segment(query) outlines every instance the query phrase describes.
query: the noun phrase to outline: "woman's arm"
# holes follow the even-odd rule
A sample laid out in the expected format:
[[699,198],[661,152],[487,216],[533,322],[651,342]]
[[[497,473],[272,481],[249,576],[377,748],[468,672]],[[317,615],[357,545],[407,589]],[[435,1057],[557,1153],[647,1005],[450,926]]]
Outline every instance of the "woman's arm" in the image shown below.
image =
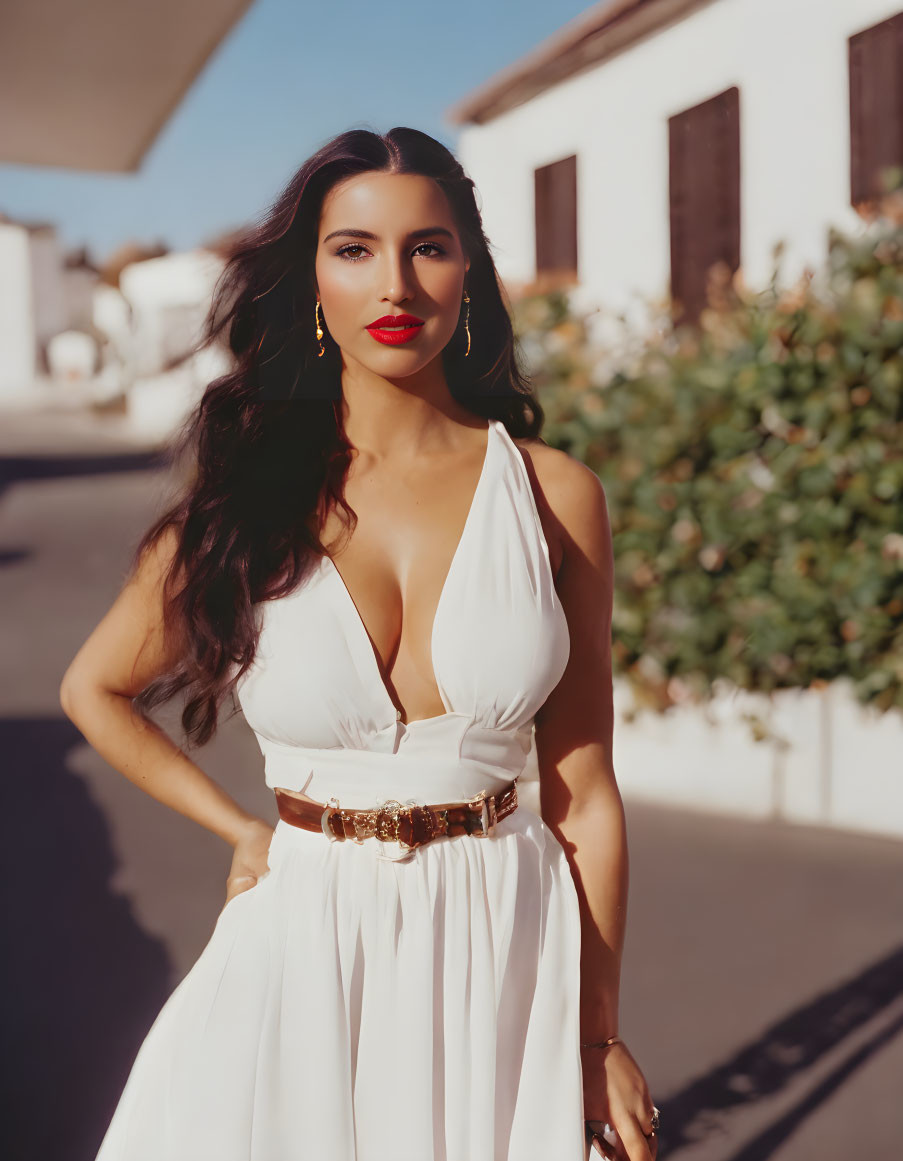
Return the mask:
[[611,642],[613,553],[606,501],[601,482],[592,470],[566,456],[543,485],[563,544],[563,557],[555,583],[569,623],[571,650],[566,673],[535,718],[542,816],[563,846],[571,865],[580,903],[582,923],[581,992],[581,1041],[600,1041],[618,1033],[620,963],[625,931],[628,888],[628,857],[624,809],[612,765],[613,725]]
[[60,686],[60,703],[65,713],[95,750],[109,763],[143,791],[220,836],[233,847],[251,835],[258,847],[265,827],[268,835],[273,830],[262,820],[250,815],[183,753],[159,727],[133,706],[132,699],[157,675],[167,670],[178,656],[179,641],[164,640],[162,612],[162,582],[175,548],[175,534],[170,529],[145,555],[105,616],[86,640],[67,669]]
[[[625,814],[613,766],[613,705],[611,643],[613,595],[613,548],[606,499],[601,481],[588,467],[555,449],[537,447],[534,456],[549,533],[561,559],[555,582],[568,622],[571,642],[570,657],[562,679],[535,717],[542,817],[562,845],[573,874],[581,913],[581,1043],[592,1044],[618,1034],[621,961],[626,926],[629,868]],[[585,1118],[607,1122],[616,1129],[629,1161],[647,1161],[655,1156],[655,1138],[646,1138],[653,1106],[644,1077],[626,1045],[622,1041],[607,1049],[582,1049]]]

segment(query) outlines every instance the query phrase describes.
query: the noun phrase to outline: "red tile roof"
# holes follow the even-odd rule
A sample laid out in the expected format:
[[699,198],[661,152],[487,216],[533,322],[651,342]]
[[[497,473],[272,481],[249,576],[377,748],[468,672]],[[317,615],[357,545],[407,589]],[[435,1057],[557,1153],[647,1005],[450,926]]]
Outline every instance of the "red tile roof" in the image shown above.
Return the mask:
[[450,124],[484,123],[525,102],[556,84],[597,65],[649,35],[682,19],[695,10],[715,0],[602,0],[571,21],[529,53],[501,71],[446,112],[446,119]]

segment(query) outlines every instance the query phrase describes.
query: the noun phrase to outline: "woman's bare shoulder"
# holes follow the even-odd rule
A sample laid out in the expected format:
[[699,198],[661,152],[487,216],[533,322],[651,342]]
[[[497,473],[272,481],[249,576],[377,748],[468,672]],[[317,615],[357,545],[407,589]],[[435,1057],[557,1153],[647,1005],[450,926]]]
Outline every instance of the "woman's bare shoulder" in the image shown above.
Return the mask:
[[593,541],[608,536],[607,506],[602,481],[591,468],[565,451],[550,446],[538,438],[517,439],[513,441],[522,450],[544,525],[548,519],[549,529],[563,550],[568,541],[590,548]]

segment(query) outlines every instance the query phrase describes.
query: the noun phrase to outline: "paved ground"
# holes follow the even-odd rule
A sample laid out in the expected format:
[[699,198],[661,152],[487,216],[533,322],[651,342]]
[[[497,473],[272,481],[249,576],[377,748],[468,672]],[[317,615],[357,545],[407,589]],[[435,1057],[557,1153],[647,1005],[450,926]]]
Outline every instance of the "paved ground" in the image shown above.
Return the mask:
[[[117,593],[131,550],[165,496],[166,478],[151,455],[111,430],[72,416],[21,412],[0,416],[0,675],[0,750],[4,765],[7,947],[5,1059],[11,1067],[4,1094],[2,1155],[20,1161],[91,1161],[134,1054],[159,1008],[206,943],[222,901],[230,851],[220,840],[155,803],[105,764],[61,713],[56,695],[63,669]],[[622,1033],[644,1070],[662,1115],[660,1159],[686,1161],[894,1161],[903,1155],[903,844],[883,838],[673,811],[627,800],[631,853],[630,919],[623,971]],[[196,759],[248,807],[275,821],[256,743],[242,718],[235,717]],[[175,732],[173,712],[157,718]]]

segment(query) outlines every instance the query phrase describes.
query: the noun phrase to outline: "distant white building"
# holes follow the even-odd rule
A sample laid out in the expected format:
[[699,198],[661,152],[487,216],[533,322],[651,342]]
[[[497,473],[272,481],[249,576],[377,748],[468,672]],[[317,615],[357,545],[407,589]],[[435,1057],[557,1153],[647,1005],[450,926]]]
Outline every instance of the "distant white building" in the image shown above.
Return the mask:
[[148,437],[165,438],[184,420],[211,380],[227,371],[228,359],[222,349],[214,346],[190,355],[199,340],[217,279],[223,270],[223,258],[202,246],[188,251],[174,252],[126,266],[119,277],[121,294],[129,306],[131,324],[128,339],[128,359],[132,378],[128,393],[128,414],[134,431]]
[[19,394],[25,384],[31,384],[36,371],[35,308],[32,272],[32,256],[29,233],[24,227],[0,219],[0,401],[10,395]]
[[210,380],[225,371],[226,359],[219,348],[193,355],[224,259],[215,247],[172,253],[128,243],[98,272],[82,253],[63,254],[54,226],[17,222],[0,218],[0,406],[58,404],[78,406],[123,398],[129,429],[145,438],[166,438],[183,420]]
[[55,228],[52,224],[21,222],[0,214],[0,401],[25,397],[33,393],[35,382],[49,372],[48,350],[52,339],[64,331],[79,330],[92,333],[92,297],[98,274],[86,261],[84,255],[64,255]]
[[856,230],[861,222],[852,206],[874,192],[882,166],[903,165],[903,7],[900,0],[609,0],[597,4],[448,111],[449,120],[461,126],[457,153],[478,188],[486,230],[505,283],[520,288],[571,284],[577,306],[611,308],[642,324],[644,300],[662,300],[671,291],[692,318],[703,302],[706,272],[719,259],[754,287],[764,286],[772,272],[772,248],[779,240],[786,243],[782,282],[794,281],[806,266],[816,268],[824,261],[828,226]]

